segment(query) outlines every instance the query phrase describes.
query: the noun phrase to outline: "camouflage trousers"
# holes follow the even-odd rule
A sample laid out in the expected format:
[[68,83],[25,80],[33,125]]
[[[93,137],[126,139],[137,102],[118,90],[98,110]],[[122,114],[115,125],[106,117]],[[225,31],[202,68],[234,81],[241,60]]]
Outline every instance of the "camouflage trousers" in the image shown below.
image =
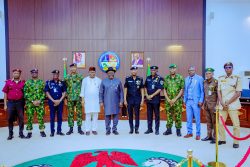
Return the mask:
[[74,125],[74,108],[76,108],[77,124],[77,126],[81,126],[82,124],[82,105],[80,100],[78,101],[68,101],[68,125],[69,127],[73,127]]
[[182,103],[176,103],[172,106],[171,107],[169,103],[166,103],[166,107],[167,121],[166,127],[168,128],[172,128],[174,120],[174,116],[175,118],[175,127],[178,129],[182,128]]
[[43,131],[45,129],[44,120],[43,121],[45,112],[44,108],[44,104],[38,105],[40,106],[35,106],[31,103],[27,104],[26,105],[26,110],[25,112],[28,118],[28,120],[26,128],[27,131],[31,131],[33,129],[33,125],[34,113],[36,112],[40,131]]

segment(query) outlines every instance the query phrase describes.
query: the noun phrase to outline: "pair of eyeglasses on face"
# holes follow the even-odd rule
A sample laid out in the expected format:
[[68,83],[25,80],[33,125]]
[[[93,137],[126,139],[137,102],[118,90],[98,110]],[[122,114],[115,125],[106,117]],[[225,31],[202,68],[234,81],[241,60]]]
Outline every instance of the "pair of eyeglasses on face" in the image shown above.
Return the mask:
[[232,69],[232,66],[226,66],[225,69]]

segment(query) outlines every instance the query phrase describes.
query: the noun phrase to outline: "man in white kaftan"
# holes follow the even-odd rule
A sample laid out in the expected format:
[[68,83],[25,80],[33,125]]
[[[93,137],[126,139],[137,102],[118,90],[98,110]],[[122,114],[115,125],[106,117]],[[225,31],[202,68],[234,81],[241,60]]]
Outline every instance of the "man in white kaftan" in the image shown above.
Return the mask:
[[91,130],[93,134],[96,135],[97,135],[97,129],[98,113],[100,112],[99,97],[99,91],[101,83],[101,79],[95,76],[96,72],[96,71],[95,67],[90,67],[89,70],[89,76],[83,79],[82,83],[80,96],[82,97],[82,104],[85,111],[85,127],[86,135],[90,135]]

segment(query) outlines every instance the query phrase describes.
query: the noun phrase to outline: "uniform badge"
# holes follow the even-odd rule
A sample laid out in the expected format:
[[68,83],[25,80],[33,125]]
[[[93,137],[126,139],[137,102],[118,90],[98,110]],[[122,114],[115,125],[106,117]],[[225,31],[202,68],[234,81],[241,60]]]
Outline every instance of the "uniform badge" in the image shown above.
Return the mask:
[[136,82],[136,86],[137,84],[139,86],[141,83],[140,79],[139,81],[138,79]]

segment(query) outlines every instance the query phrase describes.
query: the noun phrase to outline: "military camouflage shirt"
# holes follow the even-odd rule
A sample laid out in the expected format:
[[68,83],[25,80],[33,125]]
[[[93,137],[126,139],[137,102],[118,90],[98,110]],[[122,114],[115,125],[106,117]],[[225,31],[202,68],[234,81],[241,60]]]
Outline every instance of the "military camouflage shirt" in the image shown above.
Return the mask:
[[45,84],[43,81],[44,80],[38,79],[36,80],[30,79],[27,81],[26,82],[24,88],[24,97],[26,101],[26,103],[31,103],[36,100],[40,100],[41,102],[42,105],[43,103],[44,98],[45,100],[45,94],[44,90]]
[[[180,89],[184,89],[184,79],[180,74],[176,74],[174,78],[171,77],[171,75],[167,75],[164,80],[164,89],[166,90],[167,94],[170,99],[174,99],[179,93],[182,90]],[[178,104],[182,105],[182,98],[180,98],[175,102]]]
[[66,76],[65,79],[64,78],[67,88],[67,97],[69,101],[76,101],[80,100],[81,85],[83,78],[83,76],[79,74],[72,75],[70,74]]

